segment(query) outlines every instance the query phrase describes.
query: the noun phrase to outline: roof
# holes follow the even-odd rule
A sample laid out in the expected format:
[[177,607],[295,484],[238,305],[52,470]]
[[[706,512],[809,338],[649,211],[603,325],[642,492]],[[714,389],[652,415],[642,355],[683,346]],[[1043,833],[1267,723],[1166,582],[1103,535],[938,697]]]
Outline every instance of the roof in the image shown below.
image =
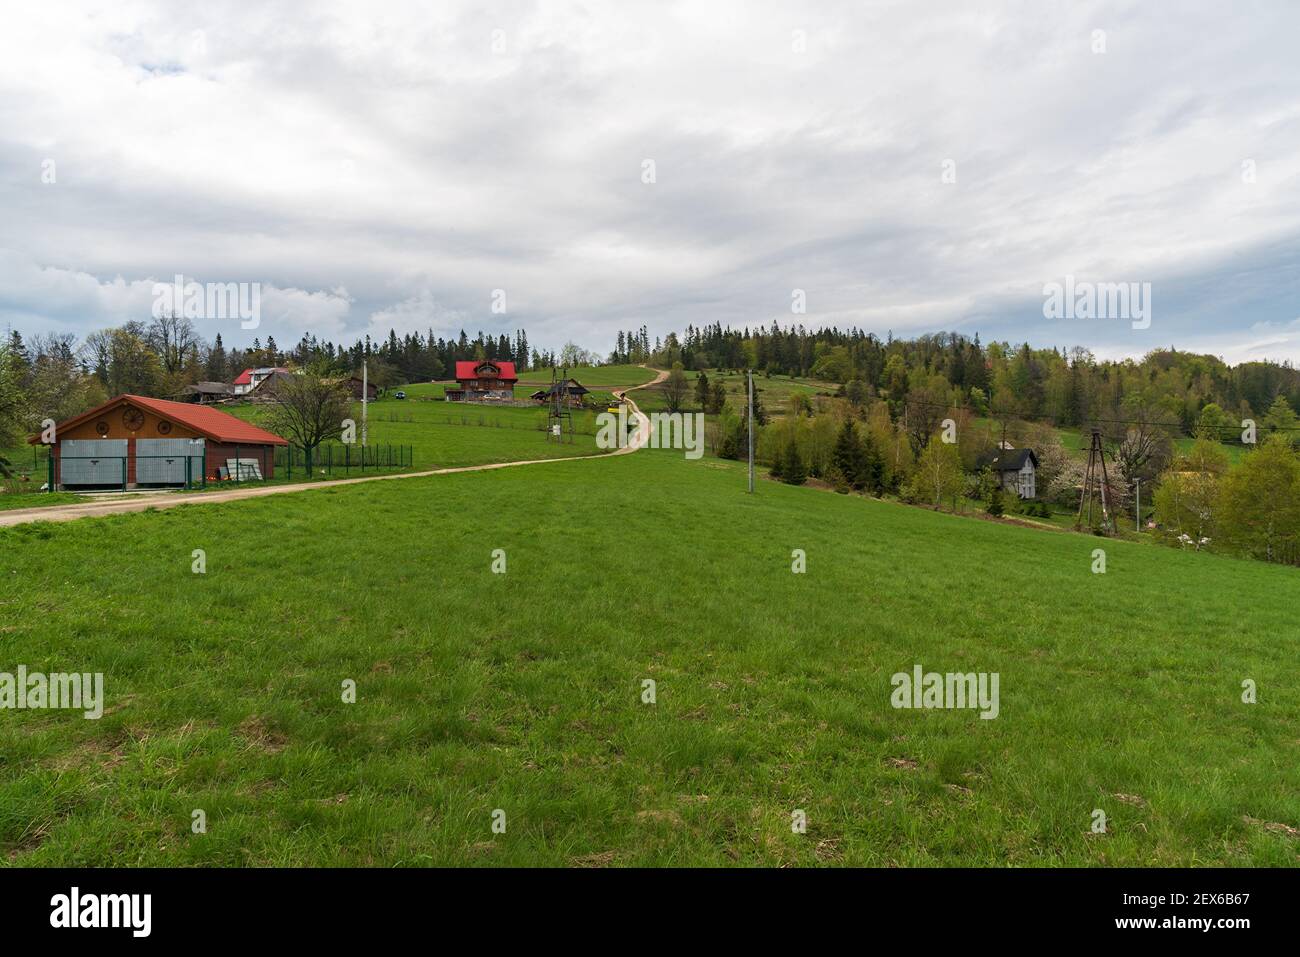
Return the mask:
[[551,384],[544,389],[538,391],[545,395],[552,395],[557,392],[566,392],[570,395],[580,395],[587,394],[590,392],[575,379],[569,378]]
[[[183,425],[212,440],[225,443],[244,443],[252,445],[289,445],[287,441],[279,436],[212,407],[128,394],[123,394],[109,400],[101,405],[57,425],[56,434],[97,416],[109,409],[129,402],[169,420]],[[41,444],[38,435],[28,440],[32,444]]]
[[259,392],[264,390],[268,392],[272,390],[276,382],[285,379],[290,378],[292,374],[286,369],[278,369],[269,370],[253,389],[254,392]]
[[221,382],[202,381],[193,384],[186,387],[186,392],[192,394],[196,393],[213,394],[233,394],[233,385]]
[[1019,471],[1023,468],[1026,461],[1031,461],[1036,470],[1039,464],[1034,450],[1027,448],[1021,449],[996,450],[983,454],[979,460],[980,467],[988,467],[1000,472],[1013,471]]
[[476,370],[484,364],[491,364],[499,369],[499,374],[495,377],[502,380],[517,381],[517,376],[514,362],[493,360],[478,360],[474,361],[457,361],[455,368],[455,379],[464,380],[480,378]]
[[361,375],[355,375],[327,378],[322,381],[334,384],[347,384],[349,383],[366,384],[369,389],[377,389],[377,385],[364,379]]
[[247,385],[251,384],[251,377],[254,370],[250,368],[242,371],[233,381],[233,385]]

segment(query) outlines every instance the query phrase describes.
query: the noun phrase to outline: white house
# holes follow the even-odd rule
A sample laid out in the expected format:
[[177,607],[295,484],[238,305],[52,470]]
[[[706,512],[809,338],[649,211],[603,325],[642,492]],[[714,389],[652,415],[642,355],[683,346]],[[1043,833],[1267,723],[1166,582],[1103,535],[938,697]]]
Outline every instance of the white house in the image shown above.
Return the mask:
[[285,373],[289,371],[282,367],[262,367],[243,370],[233,383],[235,394],[242,395],[251,392],[266,379],[277,373]]
[[1014,492],[1022,499],[1032,499],[1036,497],[1036,472],[1039,464],[1036,455],[1032,449],[998,449],[982,457],[980,463],[981,467],[988,467],[1005,490]]

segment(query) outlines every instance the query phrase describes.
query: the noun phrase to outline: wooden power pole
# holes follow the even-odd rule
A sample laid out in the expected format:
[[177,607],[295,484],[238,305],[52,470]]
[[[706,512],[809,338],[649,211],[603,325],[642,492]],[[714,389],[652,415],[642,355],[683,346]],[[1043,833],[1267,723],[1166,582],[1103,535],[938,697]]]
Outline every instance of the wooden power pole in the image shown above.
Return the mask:
[[1108,532],[1112,529],[1109,511],[1108,492],[1109,481],[1105,463],[1100,430],[1094,428],[1091,432],[1091,441],[1079,510],[1075,525],[1076,530],[1081,529],[1086,518],[1088,528],[1093,528],[1093,499],[1099,499],[1102,516],[1102,530]]

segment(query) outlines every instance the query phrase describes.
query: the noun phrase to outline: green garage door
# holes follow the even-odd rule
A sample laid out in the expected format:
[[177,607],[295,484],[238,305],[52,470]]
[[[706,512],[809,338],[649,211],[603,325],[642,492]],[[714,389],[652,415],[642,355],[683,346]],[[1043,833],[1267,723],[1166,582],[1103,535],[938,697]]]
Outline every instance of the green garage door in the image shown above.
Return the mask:
[[[204,439],[137,439],[135,450],[136,464],[135,472],[137,485],[184,485],[188,479],[193,483],[202,481],[204,453]],[[188,474],[186,464],[187,457],[190,461]]]

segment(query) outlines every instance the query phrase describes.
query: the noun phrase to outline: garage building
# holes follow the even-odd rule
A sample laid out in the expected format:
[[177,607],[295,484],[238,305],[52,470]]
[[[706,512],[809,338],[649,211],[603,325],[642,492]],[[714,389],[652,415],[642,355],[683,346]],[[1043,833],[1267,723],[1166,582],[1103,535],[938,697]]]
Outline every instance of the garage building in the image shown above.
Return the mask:
[[274,448],[289,445],[286,439],[211,407],[125,394],[55,426],[54,443],[43,443],[41,435],[32,437],[31,444],[50,444],[50,489],[145,488],[192,486],[226,478],[272,478],[274,469]]

